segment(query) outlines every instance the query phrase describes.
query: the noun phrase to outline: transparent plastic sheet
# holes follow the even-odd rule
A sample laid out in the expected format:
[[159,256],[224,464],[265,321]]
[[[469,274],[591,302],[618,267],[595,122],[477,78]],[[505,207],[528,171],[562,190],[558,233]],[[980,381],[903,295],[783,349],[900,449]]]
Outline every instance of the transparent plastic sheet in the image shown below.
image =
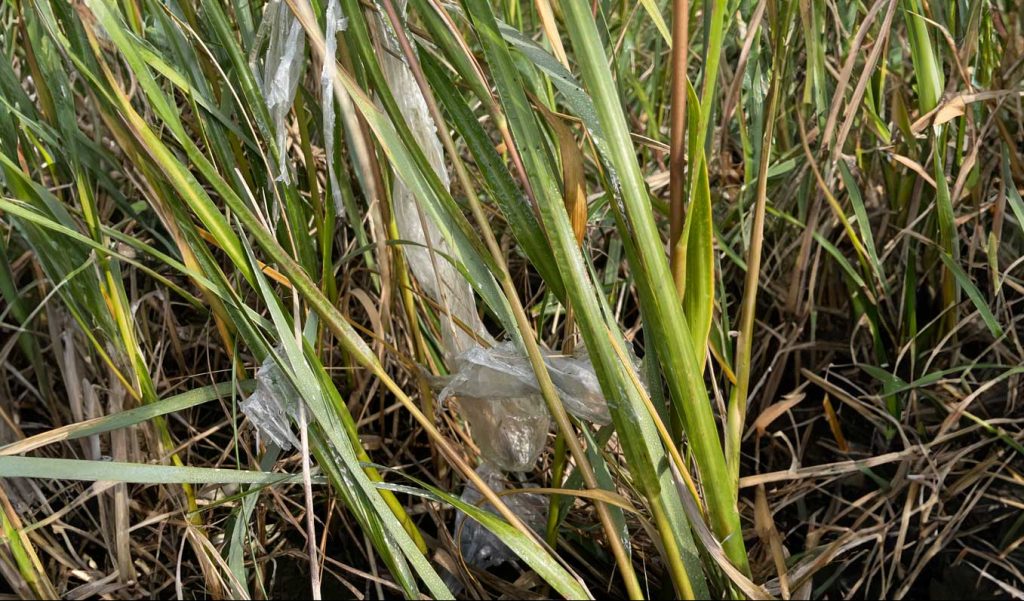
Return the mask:
[[[440,395],[442,401],[452,396],[460,399],[471,398],[485,399],[499,393],[512,397],[534,395],[539,396],[541,391],[531,364],[515,343],[508,341],[489,348],[475,347],[456,357],[453,363],[453,374],[448,380]],[[595,373],[589,359],[581,353],[571,357],[544,351],[544,360],[552,380],[567,411],[578,418],[603,425],[610,424],[610,414]]]
[[[392,192],[392,208],[401,240],[412,243],[403,245],[403,252],[413,275],[428,296],[444,309],[441,314],[441,327],[445,348],[451,357],[477,346],[477,339],[491,340],[478,312],[472,287],[462,274],[444,255],[452,255],[449,247],[435,224],[418,205],[412,193],[400,179],[396,179]],[[445,164],[443,149],[424,97],[410,69],[404,61],[402,52],[386,19],[381,19],[380,26],[387,49],[380,57],[382,69],[390,86],[391,92],[413,136],[446,189],[450,184],[450,176]],[[396,5],[397,10],[404,12],[405,2],[400,0]]]
[[[446,378],[438,399],[442,402],[453,397],[457,399],[463,415],[469,422],[473,438],[485,460],[506,471],[522,472],[531,470],[543,450],[550,427],[550,417],[531,363],[514,342],[508,341],[486,349],[478,345],[457,356],[452,362],[452,376]],[[568,357],[545,352],[544,360],[563,405],[569,413],[581,419],[604,425],[611,423],[608,407],[589,359],[584,356]]]
[[298,392],[288,380],[272,356],[267,356],[256,374],[256,387],[253,393],[240,404],[240,409],[249,419],[260,435],[269,439],[283,450],[301,446],[291,427],[291,420],[300,421],[299,405],[301,401]]
[[336,214],[343,217],[344,211],[343,202],[334,163],[334,133],[336,122],[335,104],[333,88],[333,81],[336,71],[337,33],[347,28],[348,18],[344,16],[338,0],[329,0],[325,18],[325,57],[321,72],[321,84],[324,145],[328,174],[328,178]]
[[[463,559],[467,565],[482,570],[515,560],[517,556],[495,535],[460,511],[456,517],[455,534]],[[519,493],[503,496],[502,500],[527,526],[539,534],[543,534],[546,525],[549,508],[549,498],[544,495],[528,493]],[[502,474],[485,463],[475,471],[495,493],[509,489]],[[469,504],[480,506],[484,496],[473,486],[468,483],[460,499]],[[483,508],[492,513],[497,514],[496,510],[488,503]],[[522,488],[531,488],[533,484],[524,484]]]
[[269,38],[268,47],[264,60],[262,80],[262,89],[274,128],[279,157],[277,181],[289,182],[286,147],[287,137],[287,115],[291,109],[298,84],[304,68],[305,36],[301,25],[286,3],[276,0],[266,8],[264,21],[261,25],[261,33],[266,32]]
[[485,461],[503,470],[511,472],[526,472],[532,470],[545,445],[550,427],[550,417],[542,398],[537,395],[512,396],[503,392],[485,397],[460,397],[459,404],[462,415],[469,422],[473,439]]
[[[457,269],[440,254],[448,254],[448,246],[432,221],[423,214],[411,192],[399,179],[395,181],[392,200],[399,237],[413,243],[403,247],[411,272],[427,294],[451,314],[442,313],[442,335],[453,375],[441,395],[442,400],[455,395],[484,458],[499,468],[511,471],[529,471],[542,451],[550,423],[550,418],[531,366],[522,351],[511,342],[496,344],[490,349],[483,348],[477,340],[492,341],[478,313],[472,288]],[[446,187],[450,184],[442,146],[425,100],[387,23],[382,20],[379,26],[389,52],[382,53],[381,64],[392,93],[406,122],[433,169]],[[567,410],[582,419],[606,425],[611,420],[590,361],[584,357],[564,357],[549,353],[545,360]],[[453,320],[468,326],[469,332],[453,324]],[[430,247],[438,253],[431,259]],[[398,2],[399,10],[404,10],[404,2]]]

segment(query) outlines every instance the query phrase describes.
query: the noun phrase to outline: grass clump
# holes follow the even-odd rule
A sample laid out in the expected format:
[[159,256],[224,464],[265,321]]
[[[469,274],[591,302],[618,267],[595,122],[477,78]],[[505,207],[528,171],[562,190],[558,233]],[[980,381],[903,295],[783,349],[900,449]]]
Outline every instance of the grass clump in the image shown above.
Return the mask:
[[[17,597],[392,597],[800,597],[1019,595],[1024,588],[1021,520],[1024,200],[1024,55],[1019,8],[1008,2],[727,0],[551,1],[330,0],[57,2],[9,0],[1,4],[0,119],[0,576]],[[456,397],[438,403],[436,394],[463,351],[509,340],[537,381],[527,396],[554,424],[536,467],[491,489],[479,471],[482,429],[471,426]],[[548,370],[553,357],[580,362],[607,400],[609,425],[593,424],[566,411],[564,375]],[[458,513],[478,522],[518,559],[486,570],[466,560]],[[289,444],[253,426],[251,395],[271,379],[282,400],[266,410],[282,419]],[[549,500],[543,528],[513,510],[525,490]],[[460,497],[467,485],[484,498],[477,506]]]

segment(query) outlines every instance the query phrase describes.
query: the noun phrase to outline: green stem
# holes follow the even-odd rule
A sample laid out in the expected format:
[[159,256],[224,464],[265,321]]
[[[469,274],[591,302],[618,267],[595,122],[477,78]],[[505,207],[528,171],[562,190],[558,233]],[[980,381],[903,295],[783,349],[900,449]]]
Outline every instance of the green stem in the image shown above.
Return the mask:
[[656,525],[661,536],[662,543],[666,546],[664,556],[667,561],[673,582],[681,599],[696,599],[688,574],[682,561],[681,555],[670,523],[667,517],[664,505],[659,497],[653,499],[650,508]]
[[673,0],[673,39],[671,68],[672,76],[671,99],[670,162],[670,258],[673,277],[678,295],[682,298],[685,288],[684,276],[685,272],[685,259],[683,251],[678,245],[683,229],[685,194],[685,174],[686,154],[685,137],[687,122],[687,56],[688,50],[689,0]]
[[[755,195],[755,202],[750,243],[746,260],[747,268],[742,299],[736,357],[736,385],[733,389],[727,411],[725,448],[730,480],[734,486],[738,486],[742,435],[748,401],[752,345],[763,240],[770,152],[783,84],[782,80],[787,56],[785,40],[788,36],[790,19],[786,19],[784,29],[776,40],[765,128],[762,139]],[[793,3],[789,1],[786,12],[792,14],[791,7]]]

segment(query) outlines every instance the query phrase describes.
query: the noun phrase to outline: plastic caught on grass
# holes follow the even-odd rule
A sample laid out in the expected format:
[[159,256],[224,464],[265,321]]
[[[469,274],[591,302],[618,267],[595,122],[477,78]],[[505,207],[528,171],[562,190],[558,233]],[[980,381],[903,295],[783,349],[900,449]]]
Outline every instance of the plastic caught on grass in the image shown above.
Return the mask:
[[[539,395],[541,391],[531,364],[514,342],[502,342],[488,349],[477,346],[455,358],[453,373],[439,397],[442,401],[451,396],[485,398],[499,393],[510,396]],[[569,357],[545,351],[544,360],[552,379],[567,410],[576,417],[602,425],[610,424],[610,417],[607,405],[589,359],[584,355]]]
[[338,0],[330,0],[327,7],[325,20],[326,24],[325,37],[325,56],[321,72],[321,84],[324,145],[328,174],[328,178],[336,213],[340,216],[344,215],[343,201],[340,190],[334,163],[335,156],[334,149],[334,133],[336,123],[335,102],[333,90],[333,81],[336,71],[337,33],[347,29],[348,18],[344,16]]
[[267,6],[264,22],[261,26],[261,31],[266,31],[269,36],[269,42],[264,61],[262,80],[262,90],[274,128],[279,159],[277,180],[287,183],[289,179],[288,172],[286,144],[287,138],[287,115],[291,109],[299,81],[303,73],[305,50],[305,36],[301,25],[287,4],[278,0]]
[[[411,272],[424,291],[439,307],[444,349],[452,375],[440,396],[442,400],[455,395],[484,459],[500,469],[518,472],[531,470],[544,446],[550,426],[550,417],[531,365],[522,351],[512,342],[495,344],[478,313],[473,289],[458,269],[445,257],[451,253],[437,226],[418,203],[410,190],[400,179],[396,179],[392,193],[392,207],[400,239],[412,243],[402,246]],[[377,22],[386,51],[380,54],[381,66],[402,116],[433,170],[446,188],[451,184],[442,146],[423,94],[403,56],[389,22],[381,18]],[[591,363],[585,356],[569,357],[547,354],[545,361],[567,411],[580,418],[602,424],[610,423],[608,410]],[[395,6],[404,14],[405,1],[399,0]]]
[[[441,327],[444,345],[450,357],[478,346],[477,338],[492,341],[479,315],[472,287],[459,271],[446,257],[452,254],[440,231],[426,212],[419,206],[411,191],[400,179],[396,179],[392,191],[392,206],[399,235],[402,240],[411,243],[403,245],[403,252],[414,276],[427,295],[441,306]],[[425,99],[410,69],[402,58],[402,52],[387,21],[383,19],[379,21],[386,52],[380,54],[380,63],[398,107],[417,143],[445,188],[450,186],[450,176],[445,164],[443,149]],[[405,1],[395,2],[397,10],[404,12]]]
[[[495,535],[460,511],[456,517],[455,535],[464,561],[468,565],[482,570],[515,560],[517,556]],[[544,495],[528,493],[519,493],[503,496],[502,500],[527,526],[541,535],[546,525],[549,508],[549,498]],[[507,490],[505,480],[501,474],[485,464],[475,471],[495,493]],[[469,504],[480,506],[483,496],[474,486],[468,483],[460,499]],[[484,507],[489,512],[497,514],[496,510],[489,504]],[[532,487],[532,484],[524,484],[524,488]]]
[[281,369],[274,360],[273,356],[267,356],[256,374],[256,387],[253,393],[240,404],[240,409],[250,420],[261,436],[267,437],[283,450],[301,446],[291,427],[291,420],[299,421],[299,393],[287,379]]
[[[456,357],[452,366],[452,372],[439,396],[440,402],[455,396],[471,428],[473,437],[485,460],[504,470],[519,472],[530,470],[543,450],[550,425],[550,417],[534,372],[528,359],[513,342],[505,342],[488,349],[477,346]],[[576,417],[603,425],[611,422],[608,408],[589,360],[584,357],[567,357],[546,353],[544,359],[553,382],[567,411]]]

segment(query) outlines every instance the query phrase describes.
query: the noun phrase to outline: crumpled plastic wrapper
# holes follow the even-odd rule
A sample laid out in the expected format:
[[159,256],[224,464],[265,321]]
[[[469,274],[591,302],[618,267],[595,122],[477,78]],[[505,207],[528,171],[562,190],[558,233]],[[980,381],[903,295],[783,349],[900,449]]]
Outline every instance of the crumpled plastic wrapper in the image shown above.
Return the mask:
[[470,424],[472,436],[484,460],[506,471],[515,472],[531,471],[544,448],[550,426],[550,417],[542,398],[536,395],[510,396],[502,392],[493,392],[486,398],[460,396],[460,411]]
[[[455,396],[471,428],[473,438],[485,460],[506,471],[522,472],[531,470],[544,447],[550,426],[550,417],[534,372],[528,359],[514,342],[503,342],[489,349],[474,347],[455,358],[450,377],[439,396],[440,402]],[[546,353],[545,362],[561,399],[567,411],[579,418],[600,424],[610,424],[608,408],[590,362],[585,356],[570,357]]]
[[269,34],[269,42],[264,61],[261,86],[274,128],[279,157],[277,180],[285,182],[289,181],[286,149],[287,135],[287,116],[293,103],[298,84],[304,69],[305,39],[303,28],[286,3],[276,0],[267,6],[261,29]]
[[[529,359],[514,342],[506,341],[488,349],[474,347],[454,359],[453,374],[439,397],[444,400],[451,396],[485,398],[499,393],[511,396],[540,395],[541,390]],[[581,353],[571,357],[543,350],[545,364],[566,409],[569,413],[581,419],[603,425],[609,424],[611,420],[606,401],[601,391],[599,382],[588,357]]]
[[299,393],[285,376],[271,355],[264,360],[256,375],[256,387],[253,393],[240,404],[240,409],[248,418],[260,435],[271,440],[283,450],[301,446],[291,427],[291,420],[299,421]]
[[[516,560],[516,554],[503,543],[499,538],[460,510],[456,517],[454,534],[465,564],[482,570]],[[539,534],[543,534],[546,525],[549,508],[549,498],[544,495],[528,493],[504,495],[502,499],[509,509],[530,528]],[[505,480],[501,474],[486,464],[482,464],[475,472],[497,493],[507,489]],[[467,484],[461,498],[464,503],[480,506],[484,496],[471,484]],[[498,513],[489,503],[483,506],[490,513]],[[527,484],[523,487],[530,487],[534,485]]]

